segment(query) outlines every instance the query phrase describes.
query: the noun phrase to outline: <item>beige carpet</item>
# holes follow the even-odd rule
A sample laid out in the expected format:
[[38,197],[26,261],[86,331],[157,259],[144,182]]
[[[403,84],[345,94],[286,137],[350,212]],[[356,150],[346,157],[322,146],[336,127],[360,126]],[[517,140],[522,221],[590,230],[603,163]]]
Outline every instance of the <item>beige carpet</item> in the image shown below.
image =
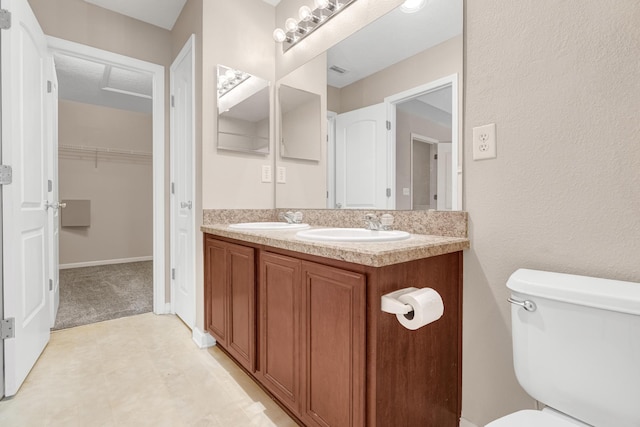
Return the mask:
[[54,330],[62,329],[150,312],[153,306],[153,265],[152,261],[138,262],[60,270],[60,304],[55,324]]

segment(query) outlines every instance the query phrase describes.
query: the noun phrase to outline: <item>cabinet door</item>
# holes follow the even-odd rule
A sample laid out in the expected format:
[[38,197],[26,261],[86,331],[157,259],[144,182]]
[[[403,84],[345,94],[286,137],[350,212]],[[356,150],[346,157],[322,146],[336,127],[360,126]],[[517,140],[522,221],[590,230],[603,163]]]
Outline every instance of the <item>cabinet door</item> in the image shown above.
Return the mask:
[[214,336],[218,343],[226,348],[227,336],[227,280],[226,276],[227,272],[226,247],[224,243],[206,236],[205,242],[205,321],[207,329],[212,336]]
[[300,275],[301,261],[292,258],[268,253],[262,253],[260,263],[260,367],[263,385],[267,388],[296,415],[300,415]]
[[303,412],[302,417],[308,425],[330,427],[364,426],[365,364],[365,279],[363,275],[309,262],[302,262],[302,274],[303,280],[301,313],[302,317],[302,347],[303,381],[305,385],[303,392]]
[[228,305],[228,330],[226,348],[232,356],[248,370],[253,373],[255,364],[255,261],[253,248],[232,244],[227,244],[227,255]]

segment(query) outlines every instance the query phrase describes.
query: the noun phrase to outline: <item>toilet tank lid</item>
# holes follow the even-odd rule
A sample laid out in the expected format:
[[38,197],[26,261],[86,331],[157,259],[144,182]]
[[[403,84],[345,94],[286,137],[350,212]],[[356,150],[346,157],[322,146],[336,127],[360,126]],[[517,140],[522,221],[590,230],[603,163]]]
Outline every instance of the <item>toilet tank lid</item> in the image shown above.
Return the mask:
[[513,291],[533,296],[624,313],[640,315],[640,283],[622,281],[527,269],[518,269],[508,278],[507,287]]

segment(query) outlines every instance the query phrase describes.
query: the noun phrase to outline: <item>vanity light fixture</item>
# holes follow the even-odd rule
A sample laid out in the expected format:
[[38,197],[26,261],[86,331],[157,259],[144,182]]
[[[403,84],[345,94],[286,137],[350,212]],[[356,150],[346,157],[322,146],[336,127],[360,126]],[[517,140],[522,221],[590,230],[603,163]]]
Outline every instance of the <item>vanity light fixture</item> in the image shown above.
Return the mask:
[[251,76],[247,73],[237,70],[231,69],[227,69],[223,74],[218,74],[218,80],[217,89],[219,98],[221,97],[246,80]]
[[400,7],[401,11],[405,13],[413,13],[417,12],[423,8],[426,4],[427,0],[406,0]]
[[297,43],[315,30],[356,0],[314,0],[314,9],[306,5],[301,7],[298,12],[298,21],[294,18],[288,18],[285,22],[284,29],[280,28],[276,28],[273,33],[273,37],[275,41],[282,44],[283,52],[285,52]]

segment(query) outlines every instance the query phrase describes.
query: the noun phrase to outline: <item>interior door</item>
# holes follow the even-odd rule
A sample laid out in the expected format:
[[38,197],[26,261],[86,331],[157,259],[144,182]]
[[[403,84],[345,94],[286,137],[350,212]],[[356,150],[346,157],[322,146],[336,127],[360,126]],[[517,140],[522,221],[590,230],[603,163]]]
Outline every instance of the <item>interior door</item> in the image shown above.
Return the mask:
[[2,122],[2,158],[4,164],[12,166],[13,179],[11,184],[4,185],[2,190],[4,290],[4,317],[15,319],[14,337],[4,341],[5,375],[5,395],[10,396],[16,393],[48,342],[50,335],[50,312],[48,279],[47,216],[45,205],[48,196],[47,179],[49,167],[46,132],[46,69],[47,51],[45,37],[26,0],[2,0],[2,7],[12,13],[11,29],[1,30]]
[[191,36],[171,66],[170,79],[172,97],[171,120],[171,179],[172,183],[171,212],[171,248],[172,276],[172,297],[173,311],[192,329],[195,325],[195,303],[195,220],[193,207],[194,195],[194,142],[195,131],[194,108],[194,63],[193,46],[195,37]]
[[336,119],[336,137],[335,160],[336,177],[335,186],[336,207],[356,209],[386,209],[390,199],[387,192],[387,147],[386,108],[384,103],[371,106],[338,115]]
[[59,278],[59,242],[60,220],[60,209],[65,206],[59,202],[58,171],[58,87],[57,76],[52,54],[47,61],[47,80],[46,115],[47,143],[49,149],[48,190],[48,230],[49,264],[48,268],[50,297],[50,323],[52,328],[55,324],[60,299]]

